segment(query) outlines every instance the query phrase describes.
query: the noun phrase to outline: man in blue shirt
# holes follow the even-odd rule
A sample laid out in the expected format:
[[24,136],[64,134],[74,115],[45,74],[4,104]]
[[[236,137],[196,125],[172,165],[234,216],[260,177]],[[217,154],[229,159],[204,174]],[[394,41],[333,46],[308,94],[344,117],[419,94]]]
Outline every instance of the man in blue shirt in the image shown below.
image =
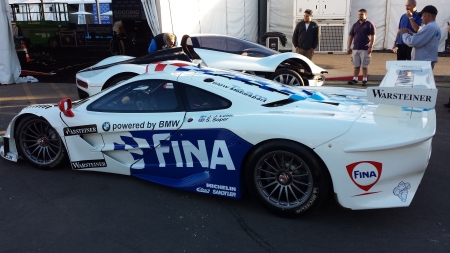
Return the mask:
[[[408,0],[405,5],[406,7],[406,13],[402,15],[398,26],[399,30],[403,28],[406,28],[415,33],[419,30],[419,28],[422,24],[421,18],[416,10],[416,0]],[[402,35],[398,32],[393,48],[394,53],[397,53],[397,60],[411,60],[411,54],[412,48],[407,45],[403,42]]]
[[438,12],[436,8],[431,5],[427,5],[419,14],[422,19],[423,25],[416,34],[410,30],[405,28],[400,29],[400,33],[402,34],[402,38],[405,43],[410,46],[413,47],[411,56],[413,60],[427,61],[431,61],[431,66],[433,69],[435,64],[438,60],[438,52],[439,42],[441,38],[441,34],[439,25],[435,22],[436,16]]
[[[367,83],[368,67],[371,61],[371,55],[375,39],[376,27],[372,22],[368,21],[366,16],[368,12],[364,9],[360,9],[358,12],[358,20],[352,27],[349,34],[348,44],[347,49],[347,53],[352,55],[352,62],[354,66],[354,75],[353,80],[349,81],[348,80],[348,84],[358,84],[358,76],[361,68],[362,68],[363,76],[362,84],[364,87]],[[353,41],[353,50],[350,48]]]

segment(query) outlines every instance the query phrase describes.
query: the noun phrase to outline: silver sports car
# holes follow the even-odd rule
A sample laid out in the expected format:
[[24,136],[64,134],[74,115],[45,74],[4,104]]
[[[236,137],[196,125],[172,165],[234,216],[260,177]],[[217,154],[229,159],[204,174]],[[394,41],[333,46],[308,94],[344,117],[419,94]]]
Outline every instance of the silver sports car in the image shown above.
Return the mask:
[[78,72],[76,76],[79,98],[85,98],[97,93],[106,88],[137,75],[142,74],[143,69],[135,65],[145,65],[150,63],[168,60],[180,60],[202,65],[201,66],[240,71],[274,80],[281,83],[294,86],[321,86],[325,79],[323,74],[328,72],[302,55],[290,52],[286,53],[280,53],[255,43],[224,35],[197,35],[193,36],[185,35],[181,41],[181,47],[157,51],[137,58],[129,56],[114,56],[107,58],[92,66]]

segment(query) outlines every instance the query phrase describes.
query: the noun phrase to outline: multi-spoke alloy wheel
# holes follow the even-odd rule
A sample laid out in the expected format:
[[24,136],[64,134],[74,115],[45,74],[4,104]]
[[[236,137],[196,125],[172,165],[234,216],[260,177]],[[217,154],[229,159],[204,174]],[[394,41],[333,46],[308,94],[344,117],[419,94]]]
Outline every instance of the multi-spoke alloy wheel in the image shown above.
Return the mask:
[[41,118],[33,116],[29,116],[21,120],[17,129],[16,138],[18,147],[21,153],[24,157],[35,165],[41,168],[52,168],[59,164],[65,155],[63,144],[59,135],[53,127],[45,120]]
[[300,214],[305,212],[320,203],[325,196],[329,185],[328,174],[323,165],[312,151],[299,144],[288,141],[276,141],[267,143],[256,149],[250,157],[246,167],[246,181],[253,196],[270,210],[280,215],[289,216]]
[[304,86],[304,83],[302,77],[296,71],[289,69],[278,69],[273,75],[272,73],[271,79],[275,81],[286,85],[295,86]]
[[304,204],[313,191],[313,178],[309,167],[301,158],[289,152],[281,151],[273,151],[263,156],[257,163],[254,178],[256,187],[257,186],[260,193],[269,203],[279,208],[292,208]]

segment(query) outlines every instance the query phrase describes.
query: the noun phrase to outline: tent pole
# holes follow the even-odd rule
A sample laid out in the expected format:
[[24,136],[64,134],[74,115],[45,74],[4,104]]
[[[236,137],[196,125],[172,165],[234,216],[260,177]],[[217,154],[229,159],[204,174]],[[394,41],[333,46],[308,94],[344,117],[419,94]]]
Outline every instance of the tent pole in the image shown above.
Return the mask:
[[99,24],[101,24],[100,7],[99,9],[99,0],[95,0],[96,4],[98,23]]
[[391,48],[388,44],[389,36],[390,20],[390,16],[391,0],[388,0],[386,4],[386,10],[385,27],[386,27],[385,32],[384,40],[383,45],[383,49],[387,49]]

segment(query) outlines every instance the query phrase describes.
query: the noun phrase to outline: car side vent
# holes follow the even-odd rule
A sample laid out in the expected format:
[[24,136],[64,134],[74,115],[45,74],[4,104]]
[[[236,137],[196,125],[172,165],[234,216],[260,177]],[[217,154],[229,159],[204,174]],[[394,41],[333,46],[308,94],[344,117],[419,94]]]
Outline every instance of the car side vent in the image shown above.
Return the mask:
[[209,83],[214,81],[215,80],[211,78],[208,78],[204,79],[204,81],[205,82]]
[[298,101],[290,98],[287,99],[281,100],[265,104],[264,104],[261,106],[268,107],[275,107],[284,106],[284,105],[292,103]]

